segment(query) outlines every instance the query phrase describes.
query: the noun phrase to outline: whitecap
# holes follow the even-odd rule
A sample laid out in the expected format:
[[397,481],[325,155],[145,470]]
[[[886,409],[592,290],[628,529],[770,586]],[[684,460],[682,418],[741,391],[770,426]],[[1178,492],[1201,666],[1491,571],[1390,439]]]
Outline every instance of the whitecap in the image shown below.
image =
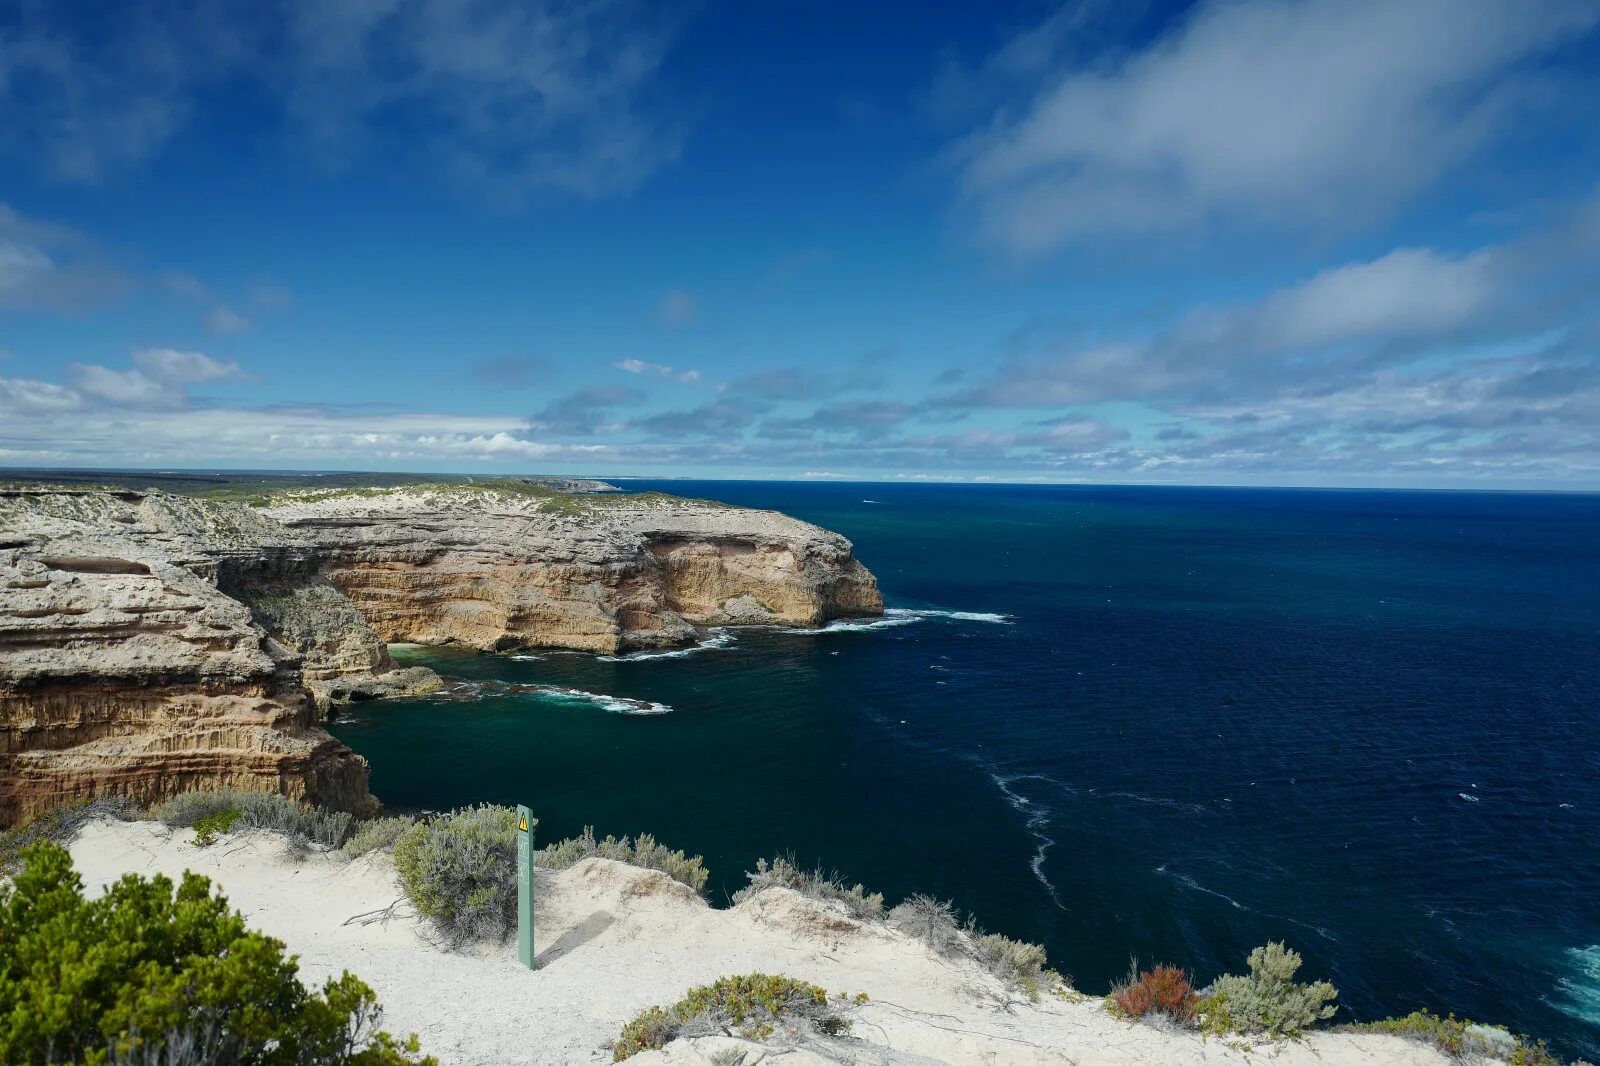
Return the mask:
[[1463,793],[1458,793],[1459,798],[1474,803],[1479,802],[1479,798],[1470,794],[1462,792]]
[[1013,624],[1012,616],[994,612],[976,612],[930,609],[886,608],[882,617],[874,619],[838,619],[819,627],[782,627],[778,632],[799,635],[839,632],[867,632],[910,625],[925,621],[975,622],[994,624]]
[[1554,1004],[1560,1011],[1589,1024],[1600,1024],[1600,943],[1583,948],[1571,948],[1566,951],[1570,973],[1558,980],[1559,997]]
[[636,651],[615,655],[604,655],[595,657],[600,661],[615,662],[631,662],[662,659],[675,659],[688,657],[709,650],[724,649],[736,643],[737,637],[727,629],[719,627],[709,630],[704,638],[692,646],[681,648]]
[[567,701],[593,704],[609,712],[631,715],[654,715],[672,713],[672,708],[666,704],[554,686],[538,686],[539,690],[548,698],[561,702]]

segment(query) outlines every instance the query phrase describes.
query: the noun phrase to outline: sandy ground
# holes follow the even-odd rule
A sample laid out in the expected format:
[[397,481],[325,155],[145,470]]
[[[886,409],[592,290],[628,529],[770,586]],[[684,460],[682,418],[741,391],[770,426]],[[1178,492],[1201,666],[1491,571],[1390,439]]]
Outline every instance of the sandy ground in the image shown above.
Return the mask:
[[1120,1021],[1107,1015],[1096,997],[1079,1003],[1053,997],[1035,1005],[1008,993],[992,976],[969,963],[937,958],[919,943],[887,929],[863,925],[786,890],[769,890],[731,910],[716,910],[662,874],[595,858],[558,873],[539,874],[536,972],[518,966],[514,943],[467,954],[443,950],[406,904],[388,856],[379,854],[348,862],[327,854],[291,859],[280,838],[260,832],[233,834],[204,849],[192,845],[192,831],[106,820],[89,825],[72,846],[73,857],[90,892],[128,872],[177,875],[187,868],[210,877],[255,927],[286,942],[309,984],[348,969],[375,988],[385,1009],[384,1027],[401,1034],[414,1031],[444,1066],[609,1063],[608,1045],[625,1021],[647,1006],[673,1002],[689,988],[737,972],[782,972],[842,993],[866,992],[872,1000],[856,1012],[851,1039],[770,1048],[722,1037],[679,1042],[629,1060],[637,1064],[865,1063],[898,1066],[932,1063],[1200,1066],[1269,1062],[1291,1066],[1447,1066],[1448,1059],[1430,1049],[1390,1037],[1316,1034],[1304,1041],[1242,1049],[1190,1034]]

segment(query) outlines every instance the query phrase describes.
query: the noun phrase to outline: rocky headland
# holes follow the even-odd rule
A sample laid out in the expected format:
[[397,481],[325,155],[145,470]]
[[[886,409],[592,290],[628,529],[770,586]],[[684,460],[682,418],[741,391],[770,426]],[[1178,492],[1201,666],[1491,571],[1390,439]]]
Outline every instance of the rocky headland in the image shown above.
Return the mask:
[[837,534],[776,513],[650,494],[592,494],[600,483],[561,485],[508,482],[272,491],[233,499],[212,499],[139,489],[20,487],[0,490],[0,828],[21,822],[65,800],[120,794],[146,804],[198,787],[255,787],[354,812],[372,808],[365,762],[317,725],[329,707],[342,701],[425,691],[439,682],[427,669],[396,667],[387,643],[459,644],[487,651],[551,646],[604,653],[692,642],[700,625],[809,625],[883,610],[875,580]]

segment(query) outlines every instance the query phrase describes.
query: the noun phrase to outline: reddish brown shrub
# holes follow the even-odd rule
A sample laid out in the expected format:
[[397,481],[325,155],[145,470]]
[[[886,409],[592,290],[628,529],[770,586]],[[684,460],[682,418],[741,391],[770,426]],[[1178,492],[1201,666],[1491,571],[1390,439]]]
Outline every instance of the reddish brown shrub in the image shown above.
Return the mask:
[[1186,1023],[1194,1021],[1198,997],[1184,971],[1176,967],[1158,965],[1151,970],[1141,972],[1135,977],[1113,989],[1112,998],[1117,1009],[1130,1017],[1143,1017],[1149,1014],[1161,1015]]

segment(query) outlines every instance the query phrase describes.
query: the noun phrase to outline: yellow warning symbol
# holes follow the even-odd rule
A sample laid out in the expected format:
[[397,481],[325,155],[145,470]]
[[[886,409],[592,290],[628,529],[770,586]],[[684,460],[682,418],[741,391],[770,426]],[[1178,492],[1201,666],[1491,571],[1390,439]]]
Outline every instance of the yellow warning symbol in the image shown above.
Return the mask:
[[529,827],[527,814],[525,812],[519,814],[519,822],[518,829],[523,832],[527,832]]

